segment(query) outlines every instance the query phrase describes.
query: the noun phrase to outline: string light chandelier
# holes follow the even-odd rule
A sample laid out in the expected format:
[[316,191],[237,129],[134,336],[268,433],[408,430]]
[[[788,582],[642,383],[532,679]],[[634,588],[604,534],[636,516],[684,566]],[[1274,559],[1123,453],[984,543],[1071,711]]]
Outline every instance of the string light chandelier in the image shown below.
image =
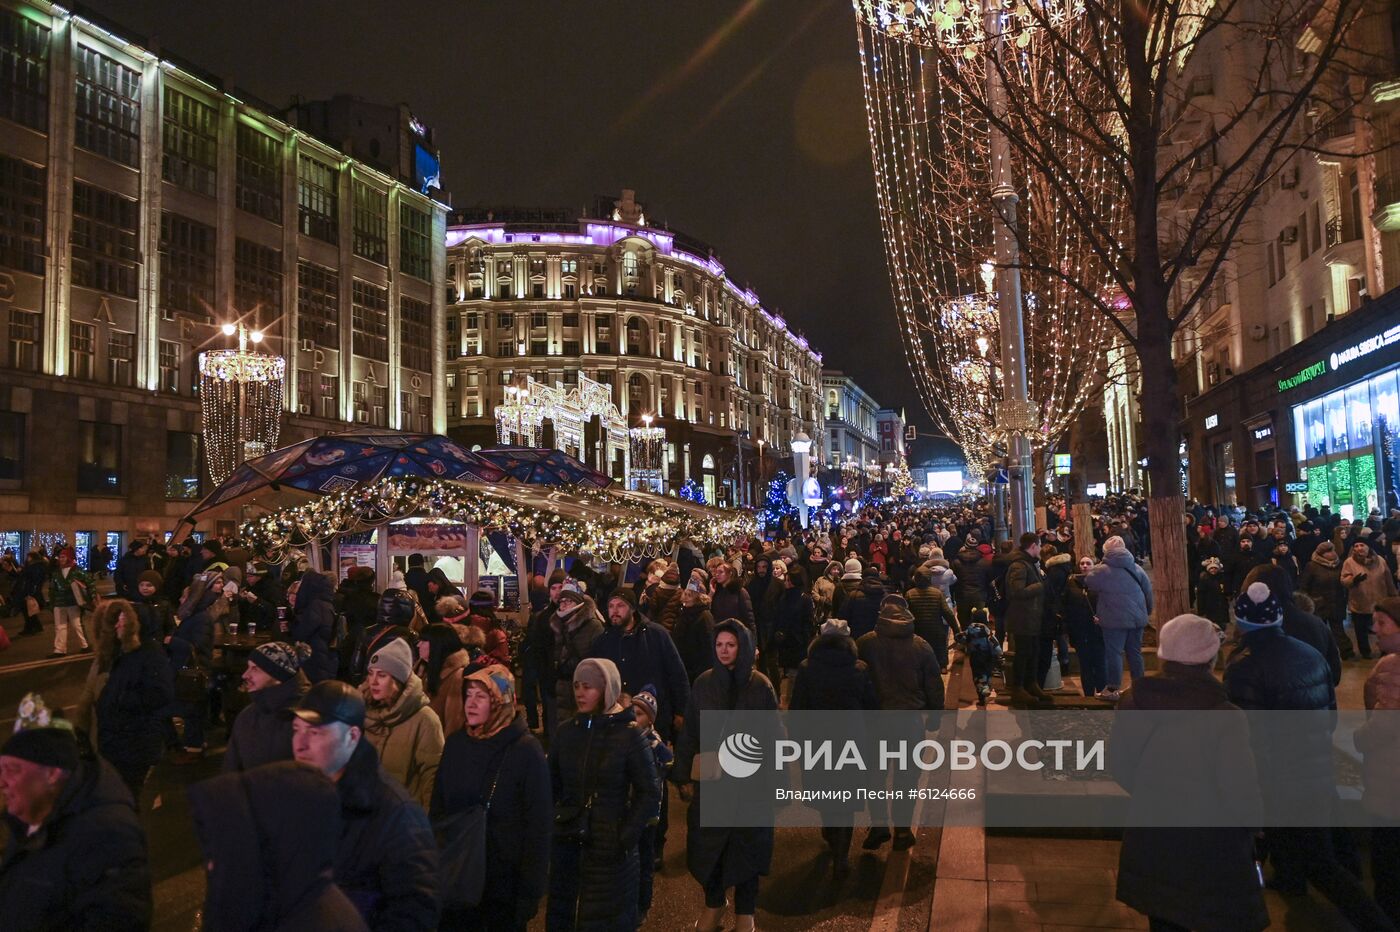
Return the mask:
[[223,325],[222,332],[228,336],[238,335],[238,349],[205,351],[198,356],[202,421],[207,465],[212,481],[220,483],[243,461],[262,455],[276,448],[280,433],[285,387],[286,363],[283,357],[253,351],[249,348],[262,342],[263,334],[256,330],[250,332],[242,323]]
[[662,457],[666,440],[665,428],[652,425],[653,419],[651,414],[642,415],[643,426],[632,428],[628,431],[629,440],[630,486],[660,492],[662,484]]
[[1015,111],[1008,113],[1009,131],[1052,136],[1070,171],[1087,190],[1101,194],[1101,222],[1115,228],[1123,226],[1125,206],[1110,197],[1109,166],[1083,140],[1111,129],[1077,124],[1081,110],[1070,104],[1088,83],[1079,65],[1063,53],[1063,42],[1037,40],[1042,28],[1073,29],[1083,10],[1079,0],[985,0],[998,18],[1003,42],[988,42],[983,0],[854,0],[878,203],[903,346],[925,407],[943,432],[962,447],[972,470],[983,472],[1005,447],[1010,430],[1026,429],[1035,450],[1055,445],[1099,384],[1098,356],[1107,344],[1108,322],[1093,311],[1088,296],[1111,293],[1111,275],[1035,173],[1023,170],[1012,147],[1012,177],[1019,180],[1018,228],[1027,372],[1033,408],[997,423],[1002,384],[994,241],[999,218],[994,201],[989,124],[984,111],[963,89],[984,87],[989,68],[998,68],[1017,96],[1033,95],[1039,113],[1053,112],[1058,120],[1030,125]]

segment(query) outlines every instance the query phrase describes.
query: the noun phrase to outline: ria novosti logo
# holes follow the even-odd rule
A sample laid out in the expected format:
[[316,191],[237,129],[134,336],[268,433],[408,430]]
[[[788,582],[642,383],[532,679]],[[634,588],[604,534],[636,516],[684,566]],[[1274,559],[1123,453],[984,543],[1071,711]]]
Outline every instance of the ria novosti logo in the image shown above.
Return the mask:
[[721,769],[728,776],[739,779],[750,777],[760,769],[763,757],[763,749],[758,739],[748,733],[736,732],[725,738],[718,752],[718,758]]

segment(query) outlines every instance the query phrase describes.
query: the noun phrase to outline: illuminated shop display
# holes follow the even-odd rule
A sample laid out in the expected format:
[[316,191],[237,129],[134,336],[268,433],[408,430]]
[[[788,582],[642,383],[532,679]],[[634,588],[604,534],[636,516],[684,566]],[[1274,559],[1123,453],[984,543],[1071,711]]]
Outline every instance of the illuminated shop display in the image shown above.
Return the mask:
[[1400,428],[1400,396],[1397,392],[1400,366],[1293,407],[1295,446],[1302,479],[1307,479],[1307,503],[1319,507],[1326,506],[1347,517],[1364,516],[1371,508],[1395,508],[1400,487],[1400,452],[1397,448],[1397,432]]

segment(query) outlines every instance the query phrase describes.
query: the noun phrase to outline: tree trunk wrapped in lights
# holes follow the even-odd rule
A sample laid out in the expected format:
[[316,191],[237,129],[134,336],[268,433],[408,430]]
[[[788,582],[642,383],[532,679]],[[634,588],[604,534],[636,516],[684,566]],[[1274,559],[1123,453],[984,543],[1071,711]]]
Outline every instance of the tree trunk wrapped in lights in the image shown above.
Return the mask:
[[[969,292],[970,248],[933,245],[947,238],[983,245],[941,207],[924,189],[947,192],[941,152],[964,124],[996,127],[1009,140],[1031,217],[1016,232],[1031,293],[1056,280],[1088,308],[1080,327],[1112,328],[1138,358],[1159,618],[1169,618],[1187,608],[1183,507],[1178,470],[1181,411],[1172,347],[1179,328],[1190,324],[1218,282],[1253,208],[1292,159],[1315,153],[1329,158],[1363,153],[1326,151],[1326,127],[1363,116],[1358,92],[1383,70],[1389,7],[1383,0],[856,0],[880,206],[906,347],[926,401],[940,398],[923,335],[939,331],[938,301]],[[1064,263],[1037,238],[1035,215],[1066,225],[1073,247]],[[962,217],[987,216],[991,194],[973,176],[964,178]],[[1222,63],[1229,80],[1201,91],[1190,79],[1195,55]],[[987,55],[982,3],[990,4],[1003,40]],[[987,94],[988,68],[997,69],[1000,98]],[[1074,367],[1089,370],[1091,357],[1071,353]],[[1029,329],[1033,367],[1039,336]],[[943,250],[950,267],[928,263]]]

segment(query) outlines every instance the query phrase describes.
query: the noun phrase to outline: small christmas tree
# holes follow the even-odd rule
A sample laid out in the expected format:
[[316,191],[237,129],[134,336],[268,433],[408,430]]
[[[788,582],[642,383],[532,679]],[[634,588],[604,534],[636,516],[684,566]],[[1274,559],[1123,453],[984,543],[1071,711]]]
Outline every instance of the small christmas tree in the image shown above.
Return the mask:
[[906,462],[900,462],[893,471],[889,486],[889,494],[895,498],[903,498],[913,493],[915,488],[910,471]]
[[788,499],[787,486],[792,477],[785,472],[780,470],[769,483],[764,508],[759,512],[759,517],[765,525],[779,525],[784,517],[796,515],[797,511]]
[[693,478],[688,478],[678,492],[680,498],[702,505],[708,504],[703,487],[698,484]]

